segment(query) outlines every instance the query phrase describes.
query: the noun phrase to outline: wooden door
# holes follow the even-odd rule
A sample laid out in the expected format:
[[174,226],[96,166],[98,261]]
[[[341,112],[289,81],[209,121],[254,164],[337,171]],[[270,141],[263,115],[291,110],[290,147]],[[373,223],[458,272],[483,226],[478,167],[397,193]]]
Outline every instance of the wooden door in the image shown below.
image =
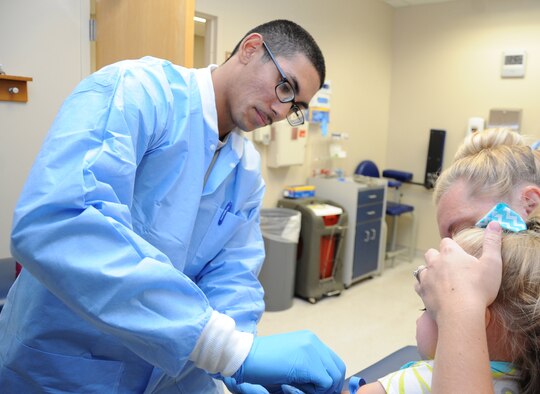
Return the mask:
[[149,55],[170,60],[176,64],[188,67],[193,67],[194,18],[195,0],[95,0],[96,39],[95,56],[95,65],[96,69],[120,60],[138,58]]

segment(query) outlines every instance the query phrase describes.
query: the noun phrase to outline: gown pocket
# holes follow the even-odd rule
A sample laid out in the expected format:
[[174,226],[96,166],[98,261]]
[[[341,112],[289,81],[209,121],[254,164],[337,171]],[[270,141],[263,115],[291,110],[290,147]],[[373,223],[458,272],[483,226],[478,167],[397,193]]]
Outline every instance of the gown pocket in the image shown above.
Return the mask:
[[120,361],[97,359],[75,356],[70,356],[46,352],[17,343],[15,347],[13,356],[9,365],[5,365],[1,374],[13,375],[5,377],[8,382],[22,381],[31,381],[45,392],[86,393],[120,393],[120,382],[125,364]]
[[219,208],[215,214],[209,227],[208,230],[202,239],[197,250],[196,257],[203,261],[210,261],[221,251],[226,244],[234,235],[242,225],[246,224],[246,219],[236,215],[230,211],[229,207]]

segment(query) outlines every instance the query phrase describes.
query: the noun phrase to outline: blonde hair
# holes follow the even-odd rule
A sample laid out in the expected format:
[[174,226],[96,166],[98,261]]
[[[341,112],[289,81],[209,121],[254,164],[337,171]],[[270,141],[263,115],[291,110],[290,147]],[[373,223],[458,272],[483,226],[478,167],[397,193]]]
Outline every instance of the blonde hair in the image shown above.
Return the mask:
[[[494,303],[490,306],[493,318],[497,319],[504,332],[503,340],[510,351],[513,363],[519,371],[518,380],[523,393],[540,393],[540,325],[540,209],[536,209],[529,217],[527,221],[528,230],[515,233],[503,232],[502,247],[503,273],[501,286]],[[481,257],[484,230],[479,228],[468,228],[454,235],[454,240],[467,252],[477,257]]]
[[469,187],[469,195],[480,196],[488,195],[501,199],[511,194],[520,185],[532,184],[540,186],[540,152],[533,150],[527,145],[523,136],[508,129],[488,129],[469,135],[460,147],[454,157],[454,161],[451,166],[442,172],[436,183],[433,198],[436,205],[442,197],[456,181],[461,180],[465,181]]

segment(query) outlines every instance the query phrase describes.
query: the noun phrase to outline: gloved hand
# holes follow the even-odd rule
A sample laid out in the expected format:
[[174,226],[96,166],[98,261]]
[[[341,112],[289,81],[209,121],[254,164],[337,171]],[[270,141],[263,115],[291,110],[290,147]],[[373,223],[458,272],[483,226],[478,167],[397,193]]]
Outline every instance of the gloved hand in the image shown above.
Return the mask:
[[310,331],[299,331],[290,333],[261,337],[255,337],[252,347],[246,359],[241,367],[233,376],[237,383],[249,382],[261,385],[265,387],[279,387],[283,385],[289,385],[308,393],[321,393],[329,394],[340,393],[344,382],[345,372],[345,366],[342,360]]
[[238,384],[233,377],[224,377],[220,379],[222,379],[227,388],[231,393],[238,394],[270,394],[268,390],[261,386],[247,383]]
[[302,391],[291,386],[285,385],[279,385],[275,387],[268,390],[262,386],[248,383],[237,384],[234,378],[230,377],[221,377],[228,390],[232,393],[237,394],[304,394]]

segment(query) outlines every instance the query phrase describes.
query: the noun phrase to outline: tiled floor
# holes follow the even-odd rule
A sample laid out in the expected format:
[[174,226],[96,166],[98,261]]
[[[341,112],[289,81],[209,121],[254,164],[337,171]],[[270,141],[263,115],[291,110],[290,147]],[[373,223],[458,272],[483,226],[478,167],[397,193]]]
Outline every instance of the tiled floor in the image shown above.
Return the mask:
[[416,320],[423,305],[421,300],[414,291],[414,279],[412,272],[423,260],[417,259],[411,262],[396,260],[395,267],[388,268],[379,276],[355,284],[338,296],[325,298],[313,305],[301,299],[295,298],[290,309],[277,312],[265,312],[259,325],[259,335],[266,335],[304,329],[310,329],[316,334],[342,358],[347,367],[347,377],[370,365],[403,346],[416,344],[415,338]]

